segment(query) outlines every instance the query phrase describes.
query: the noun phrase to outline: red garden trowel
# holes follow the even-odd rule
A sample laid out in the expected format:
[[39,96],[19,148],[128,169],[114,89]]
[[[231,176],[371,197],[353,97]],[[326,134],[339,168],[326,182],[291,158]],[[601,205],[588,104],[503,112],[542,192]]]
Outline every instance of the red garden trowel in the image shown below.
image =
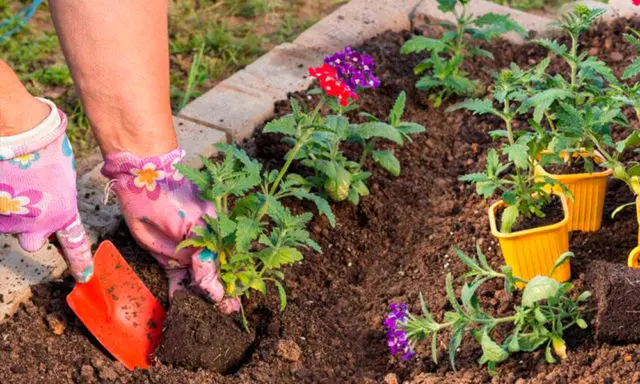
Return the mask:
[[94,275],[88,283],[76,283],[74,289],[67,297],[67,303],[88,329],[107,350],[130,370],[137,368],[148,369],[150,357],[160,342],[165,314],[165,310],[132,269],[110,241],[101,243],[94,257]]

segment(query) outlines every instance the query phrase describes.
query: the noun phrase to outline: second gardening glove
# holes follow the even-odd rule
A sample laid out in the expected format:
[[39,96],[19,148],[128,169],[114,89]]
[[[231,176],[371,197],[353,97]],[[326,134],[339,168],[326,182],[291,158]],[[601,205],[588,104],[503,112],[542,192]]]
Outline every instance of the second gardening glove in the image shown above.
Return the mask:
[[87,282],[93,274],[93,266],[91,249],[78,213],[75,162],[71,146],[65,132],[67,125],[67,117],[48,100],[40,99],[51,107],[51,111],[47,118],[36,127],[28,131],[12,136],[0,137],[0,233],[16,234],[22,248],[30,253],[40,249],[51,234],[56,233],[73,276],[78,282]]
[[197,188],[174,167],[184,158],[184,151],[179,148],[163,155],[145,158],[140,158],[128,152],[111,153],[105,156],[105,164],[102,170],[103,175],[110,179],[121,206],[123,214],[133,236],[140,245],[151,253],[168,273],[170,297],[177,290],[184,288],[185,283],[190,280],[193,287],[216,303],[224,313],[239,311],[239,300],[224,298],[224,289],[218,278],[216,267],[217,255],[207,249],[184,248],[176,252],[176,246],[189,236],[194,227],[207,225],[201,218],[205,215],[216,218],[216,213],[212,205],[199,197]]

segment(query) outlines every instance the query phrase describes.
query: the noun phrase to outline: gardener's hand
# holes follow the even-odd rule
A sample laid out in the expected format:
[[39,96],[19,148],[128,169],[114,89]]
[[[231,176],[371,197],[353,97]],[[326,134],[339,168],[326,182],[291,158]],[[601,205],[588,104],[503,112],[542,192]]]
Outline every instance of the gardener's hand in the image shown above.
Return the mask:
[[163,155],[145,158],[140,158],[128,152],[111,153],[106,155],[102,173],[111,180],[123,213],[132,235],[141,246],[150,251],[168,273],[170,297],[179,289],[183,289],[188,282],[202,294],[216,303],[222,311],[227,313],[239,310],[239,301],[224,297],[224,289],[218,279],[216,268],[217,255],[206,249],[185,248],[176,252],[177,245],[189,236],[193,227],[206,225],[202,219],[205,214],[216,218],[215,210],[211,204],[200,199],[196,187],[174,168],[181,161],[185,152],[179,148]]
[[67,125],[67,117],[50,102],[42,100],[52,108],[46,119],[35,128],[16,135],[0,137],[0,233],[17,234],[21,247],[28,252],[34,252],[40,249],[51,234],[56,233],[74,278],[80,282],[87,282],[93,274],[93,266],[91,249],[78,213],[75,162],[70,144],[65,132]]

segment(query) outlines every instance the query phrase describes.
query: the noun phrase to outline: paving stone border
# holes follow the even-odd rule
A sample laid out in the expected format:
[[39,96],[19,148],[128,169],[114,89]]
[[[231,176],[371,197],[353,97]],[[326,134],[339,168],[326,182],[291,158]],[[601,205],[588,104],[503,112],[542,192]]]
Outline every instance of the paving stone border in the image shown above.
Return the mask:
[[[386,30],[400,30],[409,29],[426,20],[438,19],[449,22],[448,17],[437,10],[437,0],[352,0],[301,34],[294,42],[280,45],[186,106],[174,120],[180,143],[188,154],[187,162],[195,167],[201,165],[198,155],[209,156],[213,153],[212,143],[239,141],[249,136],[257,126],[274,116],[274,102],[285,99],[290,92],[305,90],[312,83],[307,74],[307,67],[320,64],[325,55],[349,45],[356,45]],[[31,254],[22,251],[13,237],[0,235],[0,322],[15,311],[21,302],[30,298],[30,286],[43,281],[59,278],[67,268],[55,247],[48,245],[38,252]],[[79,208],[92,240],[96,241],[119,225],[121,217],[117,204],[112,200],[107,204],[103,204],[104,189],[107,182],[100,174],[100,165],[78,178]],[[539,32],[547,31],[551,19],[519,11],[482,0],[472,0],[471,11],[478,16],[490,12],[508,14],[527,29]],[[631,0],[611,0],[608,10],[608,17],[628,16],[639,13],[640,9],[631,5]],[[506,37],[517,43],[523,40],[514,34]],[[582,0],[590,6],[608,7],[604,4],[593,5],[591,0]]]

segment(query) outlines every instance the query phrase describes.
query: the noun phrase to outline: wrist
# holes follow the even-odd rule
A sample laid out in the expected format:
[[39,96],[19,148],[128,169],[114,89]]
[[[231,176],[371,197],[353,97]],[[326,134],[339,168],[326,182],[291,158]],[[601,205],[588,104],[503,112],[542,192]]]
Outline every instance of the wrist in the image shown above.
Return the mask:
[[7,160],[35,152],[45,147],[65,133],[67,125],[67,119],[63,112],[58,110],[54,103],[45,99],[35,99],[37,103],[44,107],[48,112],[43,116],[38,117],[39,123],[26,130],[11,130],[16,134],[4,135],[4,129],[2,135],[0,135],[0,160]]

